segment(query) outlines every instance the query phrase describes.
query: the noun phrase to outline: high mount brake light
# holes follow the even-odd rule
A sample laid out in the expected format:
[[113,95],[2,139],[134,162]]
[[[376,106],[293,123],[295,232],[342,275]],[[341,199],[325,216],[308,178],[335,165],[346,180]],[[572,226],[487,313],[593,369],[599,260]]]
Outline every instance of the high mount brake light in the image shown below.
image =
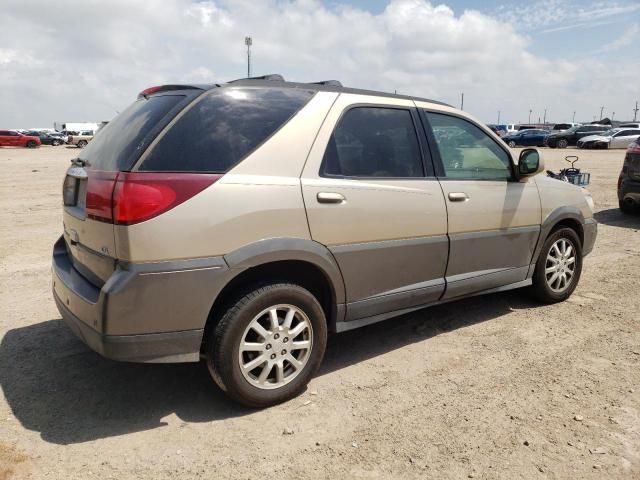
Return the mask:
[[87,188],[86,213],[92,219],[118,225],[131,225],[151,219],[173,208],[191,198],[221,178],[222,174],[163,173],[116,172],[89,171]]

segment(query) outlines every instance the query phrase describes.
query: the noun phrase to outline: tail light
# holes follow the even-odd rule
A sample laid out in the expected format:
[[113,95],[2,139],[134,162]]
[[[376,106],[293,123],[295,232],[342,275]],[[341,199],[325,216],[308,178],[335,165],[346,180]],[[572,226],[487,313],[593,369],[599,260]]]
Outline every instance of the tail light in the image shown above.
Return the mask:
[[221,178],[222,174],[164,173],[112,172],[89,171],[86,200],[86,213],[92,219],[118,225],[131,225],[151,219],[173,208],[191,198]]

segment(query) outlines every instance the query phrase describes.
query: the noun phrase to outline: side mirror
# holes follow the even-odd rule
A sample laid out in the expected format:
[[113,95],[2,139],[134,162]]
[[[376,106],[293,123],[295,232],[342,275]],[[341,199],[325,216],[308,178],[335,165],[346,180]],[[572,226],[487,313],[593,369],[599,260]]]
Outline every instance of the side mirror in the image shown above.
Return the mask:
[[536,149],[525,149],[521,151],[519,158],[518,167],[519,178],[521,178],[536,175],[544,170],[544,163],[539,153]]

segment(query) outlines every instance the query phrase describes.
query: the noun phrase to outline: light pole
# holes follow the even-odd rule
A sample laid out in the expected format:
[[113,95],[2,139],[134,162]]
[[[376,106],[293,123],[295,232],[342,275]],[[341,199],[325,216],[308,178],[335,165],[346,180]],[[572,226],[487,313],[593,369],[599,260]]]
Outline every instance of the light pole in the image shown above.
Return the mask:
[[572,123],[575,123],[575,119],[576,111],[573,112]]
[[637,115],[638,110],[639,112],[638,105],[638,101],[636,101],[635,107],[633,111],[634,111],[634,122],[636,121]]
[[611,122],[612,121],[613,122],[615,116],[615,112],[612,112]]
[[499,126],[500,122],[500,115],[501,113],[499,109],[498,112],[497,123]]
[[461,105],[460,109],[463,110],[464,110],[464,92],[462,92],[461,95]]
[[532,109],[530,109],[529,112],[528,122],[529,124],[531,123],[531,119]]
[[246,36],[245,39],[245,44],[247,47],[247,78],[251,78],[251,64],[250,49],[252,45],[252,37],[250,36]]
[[543,125],[546,125],[546,118],[547,112],[547,108],[544,109]]
[[601,106],[600,115],[600,120],[602,120],[603,116],[603,111],[605,107],[603,106]]

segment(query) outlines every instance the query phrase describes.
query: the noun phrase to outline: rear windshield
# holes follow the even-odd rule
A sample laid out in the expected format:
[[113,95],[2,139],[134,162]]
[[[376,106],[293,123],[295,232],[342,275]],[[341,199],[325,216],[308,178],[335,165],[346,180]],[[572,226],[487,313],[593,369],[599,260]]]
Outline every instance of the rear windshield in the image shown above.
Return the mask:
[[224,173],[239,162],[272,135],[306,104],[313,95],[313,91],[289,88],[225,88],[214,90],[196,102],[164,135],[138,169],[145,171],[204,172]]
[[150,140],[146,138],[151,131],[169,111],[186,97],[182,95],[162,95],[141,98],[136,101],[105,126],[99,132],[81,153],[78,158],[87,162],[88,168],[109,171],[129,170]]

